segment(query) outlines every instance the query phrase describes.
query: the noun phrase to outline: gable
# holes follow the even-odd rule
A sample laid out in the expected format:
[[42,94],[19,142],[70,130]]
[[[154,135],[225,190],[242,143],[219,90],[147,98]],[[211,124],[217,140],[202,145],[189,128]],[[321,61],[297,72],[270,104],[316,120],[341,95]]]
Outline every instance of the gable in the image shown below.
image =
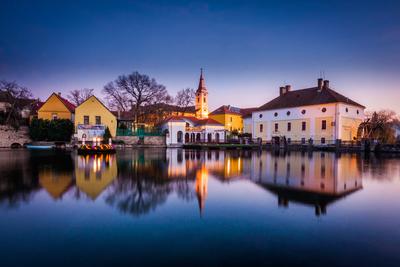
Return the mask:
[[38,112],[66,112],[70,113],[70,111],[65,105],[57,96],[54,92],[38,110]]
[[95,96],[91,96],[76,108],[76,113],[80,112],[84,112],[92,114],[97,114],[101,115],[101,114],[105,115],[106,114],[115,118],[116,118],[114,114],[97,98]]

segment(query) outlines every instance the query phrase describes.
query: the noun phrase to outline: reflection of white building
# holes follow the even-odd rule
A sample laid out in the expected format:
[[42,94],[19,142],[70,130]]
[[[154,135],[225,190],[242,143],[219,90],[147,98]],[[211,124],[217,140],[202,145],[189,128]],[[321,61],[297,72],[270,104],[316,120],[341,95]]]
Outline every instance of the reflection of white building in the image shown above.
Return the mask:
[[208,94],[202,72],[201,74],[198,88],[196,92],[195,100],[196,116],[172,116],[164,121],[161,126],[162,130],[166,132],[166,143],[168,146],[181,145],[188,143],[212,142],[217,143],[225,141],[225,134],[224,125],[208,117]]
[[338,158],[335,154],[327,153],[316,153],[308,154],[300,153],[292,153],[284,157],[280,157],[269,153],[263,153],[260,155],[253,154],[251,179],[255,182],[278,196],[279,204],[285,206],[290,202],[296,202],[315,206],[316,210],[316,214],[325,213],[328,204],[344,196],[361,188],[362,184],[359,158],[355,155],[343,155]]

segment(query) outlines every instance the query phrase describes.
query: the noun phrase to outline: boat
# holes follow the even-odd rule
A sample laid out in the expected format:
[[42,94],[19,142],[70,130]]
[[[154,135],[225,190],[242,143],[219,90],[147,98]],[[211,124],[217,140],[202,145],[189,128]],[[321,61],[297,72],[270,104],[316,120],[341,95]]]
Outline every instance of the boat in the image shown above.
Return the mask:
[[33,145],[30,144],[26,145],[26,148],[32,150],[50,150],[54,148],[52,145]]
[[78,154],[80,155],[84,155],[103,154],[112,154],[116,153],[116,152],[115,148],[111,145],[103,144],[94,146],[85,145],[81,145],[78,149]]

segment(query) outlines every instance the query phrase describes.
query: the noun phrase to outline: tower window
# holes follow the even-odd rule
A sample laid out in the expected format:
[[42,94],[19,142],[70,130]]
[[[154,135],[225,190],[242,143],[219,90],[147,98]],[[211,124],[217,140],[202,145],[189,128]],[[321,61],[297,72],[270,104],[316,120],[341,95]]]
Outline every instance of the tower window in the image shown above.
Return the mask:
[[276,122],[274,128],[275,126],[275,132],[277,132],[279,128],[279,124],[277,123]]
[[287,130],[288,132],[291,131],[291,122],[288,122],[287,125]]
[[259,129],[260,133],[264,132],[263,131],[263,124],[260,124]]

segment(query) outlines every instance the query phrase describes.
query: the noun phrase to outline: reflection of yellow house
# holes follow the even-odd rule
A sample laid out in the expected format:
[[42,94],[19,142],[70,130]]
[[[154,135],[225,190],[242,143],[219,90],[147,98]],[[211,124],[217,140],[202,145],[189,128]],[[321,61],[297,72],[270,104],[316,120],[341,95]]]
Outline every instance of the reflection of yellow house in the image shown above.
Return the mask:
[[38,118],[41,119],[53,120],[54,119],[68,119],[72,121],[74,120],[74,116],[75,106],[67,100],[61,97],[60,92],[59,94],[53,93],[51,95],[43,104],[38,110]]
[[52,198],[57,199],[61,198],[64,193],[68,191],[72,184],[73,180],[71,176],[71,174],[64,173],[62,174],[58,173],[54,173],[51,169],[44,169],[39,171],[39,182],[42,187],[49,193]]
[[243,130],[243,122],[242,115],[240,109],[235,107],[223,105],[215,110],[209,114],[209,117],[220,123],[224,125],[225,129],[229,131],[235,131],[242,132]]
[[81,104],[75,109],[75,129],[79,124],[86,125],[103,125],[109,128],[112,136],[116,136],[117,123],[117,119],[113,113],[97,98],[95,96],[91,96]]
[[78,188],[89,196],[94,201],[110,184],[117,176],[117,166],[113,155],[107,155],[105,156],[101,155],[99,156],[90,157],[88,156],[79,156],[76,163],[75,168],[76,184]]

